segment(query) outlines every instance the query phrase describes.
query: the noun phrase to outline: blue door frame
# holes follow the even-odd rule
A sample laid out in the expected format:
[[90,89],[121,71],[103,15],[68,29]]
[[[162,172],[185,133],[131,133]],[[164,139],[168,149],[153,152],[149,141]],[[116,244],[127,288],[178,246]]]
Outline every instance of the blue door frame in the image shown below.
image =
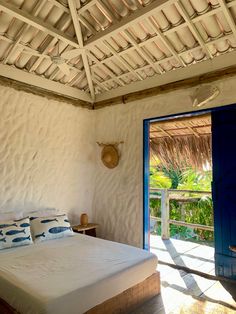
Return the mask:
[[149,137],[150,124],[154,122],[162,121],[170,119],[185,117],[191,117],[204,114],[211,113],[215,111],[224,110],[228,108],[236,108],[236,104],[232,104],[219,107],[206,109],[195,111],[183,113],[168,115],[163,117],[159,117],[147,119],[143,120],[143,247],[146,251],[150,249],[150,245],[149,241],[150,237],[150,221],[149,216],[150,218],[149,203],[149,156],[150,152]]

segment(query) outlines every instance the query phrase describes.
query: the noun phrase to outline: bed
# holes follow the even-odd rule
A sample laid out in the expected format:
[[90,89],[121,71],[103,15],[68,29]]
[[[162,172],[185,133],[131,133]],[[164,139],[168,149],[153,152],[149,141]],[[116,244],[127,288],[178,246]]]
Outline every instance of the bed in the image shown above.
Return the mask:
[[101,313],[127,313],[145,300],[159,293],[160,285],[159,273],[156,272],[157,260],[156,256],[148,252],[133,247],[80,234],[76,234],[72,237],[62,238],[17,248],[0,251],[0,314],[6,313],[35,314],[77,314],[86,313],[90,314]]

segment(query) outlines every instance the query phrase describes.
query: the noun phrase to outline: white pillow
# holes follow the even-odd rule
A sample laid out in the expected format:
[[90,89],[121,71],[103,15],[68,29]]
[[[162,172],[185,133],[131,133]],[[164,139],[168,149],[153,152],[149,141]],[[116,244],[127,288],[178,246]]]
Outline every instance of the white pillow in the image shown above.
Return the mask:
[[19,246],[28,245],[33,243],[32,240],[30,228],[30,224],[29,217],[20,220],[16,220],[0,221],[0,249],[2,249],[14,247]]
[[69,236],[73,236],[74,234],[69,221],[67,217],[67,215],[55,215],[57,216],[43,217],[31,217],[30,223],[31,225],[31,229],[33,236],[35,242],[41,242],[46,240],[60,238]]

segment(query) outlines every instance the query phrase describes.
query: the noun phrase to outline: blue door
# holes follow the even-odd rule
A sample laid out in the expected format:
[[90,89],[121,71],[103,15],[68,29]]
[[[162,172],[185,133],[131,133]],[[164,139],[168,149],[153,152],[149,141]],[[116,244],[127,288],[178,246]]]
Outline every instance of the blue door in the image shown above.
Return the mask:
[[236,279],[236,252],[234,248],[236,249],[236,106],[231,106],[228,108],[212,112],[212,147],[213,169],[213,180],[212,187],[214,211],[215,239],[215,253],[216,275],[232,279]]

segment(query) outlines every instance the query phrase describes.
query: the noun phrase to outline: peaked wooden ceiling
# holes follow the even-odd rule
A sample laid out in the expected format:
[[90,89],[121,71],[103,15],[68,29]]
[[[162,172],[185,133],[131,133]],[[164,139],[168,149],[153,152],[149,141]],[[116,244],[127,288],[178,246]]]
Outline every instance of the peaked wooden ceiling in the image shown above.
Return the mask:
[[0,0],[0,75],[27,84],[72,98],[92,103],[105,101],[111,98],[139,91],[177,81],[235,65],[236,55],[236,0],[93,0],[87,1],[81,0]]

